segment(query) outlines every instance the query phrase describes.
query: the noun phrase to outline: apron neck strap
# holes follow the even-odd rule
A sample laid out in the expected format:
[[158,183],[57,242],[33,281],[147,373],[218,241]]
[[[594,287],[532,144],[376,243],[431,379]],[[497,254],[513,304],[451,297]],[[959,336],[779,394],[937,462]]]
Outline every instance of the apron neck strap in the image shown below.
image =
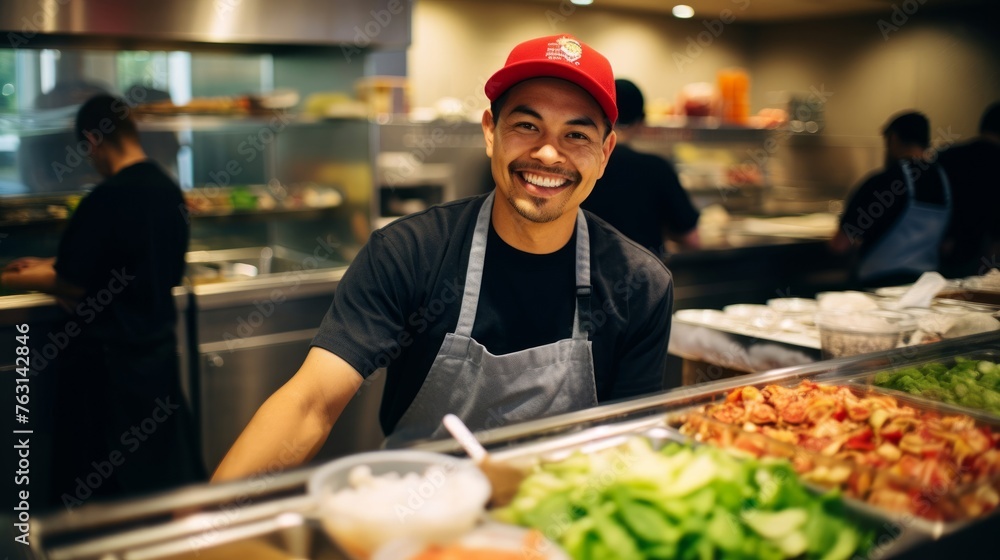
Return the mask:
[[[489,228],[496,191],[494,190],[486,198],[478,215],[470,250],[459,320],[455,331],[457,335],[471,337],[481,290]],[[576,225],[576,258],[575,273],[576,295],[576,310],[573,326],[573,339],[585,339],[593,330],[591,307],[591,277],[589,229],[582,209],[578,209]]]
[[589,232],[587,222],[582,209],[578,209],[576,239],[576,317],[574,321],[573,338],[586,340],[593,331],[591,300],[592,293],[591,276],[591,262]]

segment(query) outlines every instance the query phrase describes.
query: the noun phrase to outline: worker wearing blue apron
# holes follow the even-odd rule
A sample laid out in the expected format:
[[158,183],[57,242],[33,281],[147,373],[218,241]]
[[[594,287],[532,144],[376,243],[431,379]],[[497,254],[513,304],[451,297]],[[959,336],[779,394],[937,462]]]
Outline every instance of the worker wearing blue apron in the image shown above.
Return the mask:
[[912,165],[904,160],[900,162],[907,191],[906,205],[902,213],[887,233],[875,241],[872,248],[861,258],[857,270],[858,281],[863,285],[877,283],[881,279],[892,276],[909,275],[916,277],[924,272],[936,270],[939,264],[940,246],[948,225],[951,213],[951,199],[948,179],[938,165],[933,167],[940,178],[945,204],[933,204],[919,201],[916,197]]

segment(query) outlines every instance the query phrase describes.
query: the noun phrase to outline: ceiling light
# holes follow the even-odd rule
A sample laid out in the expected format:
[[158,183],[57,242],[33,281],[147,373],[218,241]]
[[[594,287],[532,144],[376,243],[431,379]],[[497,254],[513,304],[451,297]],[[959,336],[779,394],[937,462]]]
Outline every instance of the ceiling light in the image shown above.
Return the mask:
[[571,0],[571,3],[577,5],[589,5],[593,3],[593,0]]
[[675,17],[685,19],[690,18],[694,16],[694,11],[692,7],[687,5],[677,5],[672,8],[672,13]]

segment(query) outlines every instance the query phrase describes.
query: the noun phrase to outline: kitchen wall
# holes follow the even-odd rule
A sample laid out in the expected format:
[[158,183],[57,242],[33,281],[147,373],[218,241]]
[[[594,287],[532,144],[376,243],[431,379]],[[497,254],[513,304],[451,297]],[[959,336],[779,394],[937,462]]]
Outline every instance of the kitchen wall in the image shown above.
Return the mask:
[[560,4],[535,2],[481,2],[477,0],[419,0],[414,11],[413,38],[407,59],[414,106],[431,106],[441,97],[457,97],[480,111],[488,105],[482,86],[491,74],[503,64],[511,47],[524,40],[538,36],[566,33],[574,34],[606,55],[620,76],[631,79],[647,92],[647,97],[668,96],[672,99],[683,84],[714,79],[718,68],[735,65],[747,65],[750,61],[744,46],[749,37],[748,30],[723,24],[718,38],[713,37],[710,47],[678,65],[672,55],[685,56],[688,38],[696,42],[698,33],[706,30],[701,21],[685,21],[633,12],[613,12],[574,6],[567,0]]
[[997,12],[994,6],[991,17],[979,10],[967,9],[961,12],[932,11],[936,3],[930,0],[904,22],[890,13],[821,21],[758,25],[751,37],[754,107],[760,107],[768,93],[780,90],[805,92],[818,91],[827,98],[825,131],[815,137],[788,137],[776,154],[778,178],[817,193],[844,196],[864,175],[881,164],[884,154],[880,132],[888,117],[901,110],[918,109],[930,118],[932,144],[939,149],[977,134],[979,120],[986,105],[1000,99],[1000,38],[993,27]]
[[481,88],[490,73],[502,65],[511,46],[527,38],[564,32],[575,34],[608,56],[619,76],[633,79],[645,92],[648,100],[673,100],[684,83],[715,80],[717,69],[738,64],[750,69],[752,112],[768,106],[782,107],[790,94],[825,97],[825,129],[812,137],[778,135],[776,144],[761,147],[765,156],[774,160],[773,179],[779,187],[793,190],[781,196],[831,198],[845,196],[853,184],[883,160],[879,130],[892,112],[915,107],[930,116],[936,146],[975,135],[981,113],[988,103],[1000,98],[1000,37],[992,26],[997,20],[997,7],[950,9],[946,0],[925,0],[910,14],[901,11],[834,19],[771,23],[750,22],[752,2],[735,0],[728,22],[712,18],[683,21],[664,15],[574,6],[568,2],[494,2],[475,0],[419,0],[414,11],[412,45],[407,54],[413,106],[431,106],[442,96],[458,97],[474,113],[488,105]]

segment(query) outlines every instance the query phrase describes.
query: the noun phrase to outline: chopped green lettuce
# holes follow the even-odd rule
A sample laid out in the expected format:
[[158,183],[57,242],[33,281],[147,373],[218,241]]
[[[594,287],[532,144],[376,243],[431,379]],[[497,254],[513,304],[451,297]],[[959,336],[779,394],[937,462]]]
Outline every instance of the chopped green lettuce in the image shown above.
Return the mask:
[[525,479],[509,506],[493,511],[495,519],[535,528],[555,539],[573,559],[627,560],[680,558],[703,559],[730,558],[825,558],[840,560],[861,552],[872,540],[870,531],[859,529],[848,517],[838,491],[817,495],[804,487],[787,460],[737,458],[721,449],[670,444],[657,451],[643,438],[631,438],[626,445],[589,454],[577,453],[562,461],[540,465]]
[[896,370],[879,372],[874,376],[873,381],[876,385],[908,393],[924,398],[984,411],[1000,416],[1000,368],[995,361],[957,358],[951,367],[939,362],[930,363],[915,367],[907,367]]

